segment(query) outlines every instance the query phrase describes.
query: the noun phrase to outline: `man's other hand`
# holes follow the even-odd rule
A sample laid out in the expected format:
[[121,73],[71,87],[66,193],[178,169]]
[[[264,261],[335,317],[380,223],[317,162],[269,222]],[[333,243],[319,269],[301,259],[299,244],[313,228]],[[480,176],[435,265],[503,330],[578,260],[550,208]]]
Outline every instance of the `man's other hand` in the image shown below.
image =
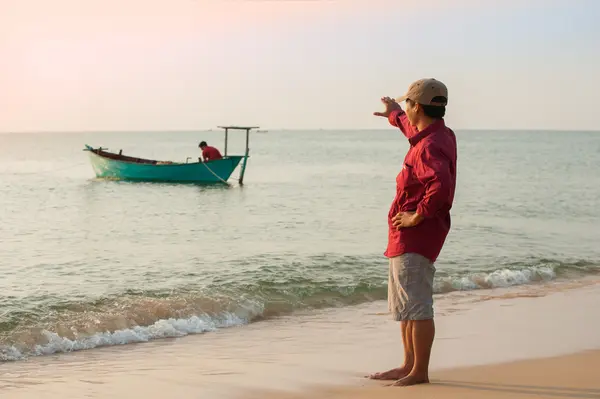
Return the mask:
[[400,230],[402,228],[408,228],[413,227],[419,224],[423,219],[423,217],[415,212],[400,212],[392,218],[393,225],[396,229]]

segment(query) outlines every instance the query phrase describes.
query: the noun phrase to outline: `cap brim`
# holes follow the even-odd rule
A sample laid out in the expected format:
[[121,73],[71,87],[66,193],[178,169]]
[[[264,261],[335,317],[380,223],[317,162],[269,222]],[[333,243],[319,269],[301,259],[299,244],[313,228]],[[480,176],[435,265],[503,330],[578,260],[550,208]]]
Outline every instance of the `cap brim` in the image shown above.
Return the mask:
[[396,102],[400,103],[401,102],[405,101],[408,97],[407,95],[402,95],[404,96],[398,97],[396,98]]

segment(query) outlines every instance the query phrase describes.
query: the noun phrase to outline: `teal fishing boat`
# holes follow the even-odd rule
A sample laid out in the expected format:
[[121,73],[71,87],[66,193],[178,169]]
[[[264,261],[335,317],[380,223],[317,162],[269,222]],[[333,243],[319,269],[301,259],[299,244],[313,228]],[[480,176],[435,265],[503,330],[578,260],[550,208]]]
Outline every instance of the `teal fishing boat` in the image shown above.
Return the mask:
[[[86,145],[84,151],[88,151],[92,167],[97,177],[102,178],[135,181],[159,182],[196,183],[227,183],[235,169],[241,164],[240,172],[238,180],[242,185],[249,155],[249,141],[250,131],[258,127],[226,126],[218,126],[225,131],[225,142],[223,158],[204,162],[189,162],[189,157],[186,162],[160,161],[123,155],[122,150],[117,153],[109,152],[101,147],[96,148]],[[242,130],[246,132],[246,148],[244,155],[228,155],[228,135],[230,130]]]

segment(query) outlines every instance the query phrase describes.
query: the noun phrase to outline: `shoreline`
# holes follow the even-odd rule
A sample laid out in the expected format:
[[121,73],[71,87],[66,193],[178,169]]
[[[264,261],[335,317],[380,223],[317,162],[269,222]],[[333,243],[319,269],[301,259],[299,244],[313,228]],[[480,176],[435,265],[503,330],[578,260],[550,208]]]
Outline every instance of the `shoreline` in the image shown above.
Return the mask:
[[[316,312],[335,312],[347,308],[362,307],[385,300],[375,299],[359,301],[355,303],[340,304],[313,308],[309,306],[273,315],[261,316],[263,311],[269,313],[273,309],[261,311],[259,306],[244,307],[241,318],[234,312],[207,314],[170,315],[166,313],[171,305],[177,307],[185,303],[185,299],[179,298],[170,303],[152,298],[143,298],[136,302],[127,302],[130,314],[108,316],[104,318],[99,315],[92,329],[81,335],[72,332],[67,325],[57,325],[23,331],[19,338],[28,344],[22,347],[4,342],[0,346],[0,363],[7,361],[21,361],[40,356],[49,356],[87,350],[96,350],[113,346],[137,344],[195,335],[212,334],[216,330],[248,326],[257,322],[272,321],[282,318],[292,318]],[[519,284],[509,280],[506,285],[492,286],[487,288],[441,291],[434,294],[434,301],[444,303],[449,301],[473,303],[490,300],[525,297],[541,297],[551,293],[583,287],[594,284],[599,278],[596,274],[575,278],[559,278]],[[137,318],[136,309],[151,317],[155,308],[162,313],[162,318],[156,318],[148,324],[136,325],[126,325],[129,317]],[[246,317],[254,312],[257,316],[248,321]],[[473,279],[482,285],[488,283]],[[446,312],[442,307],[442,315]]]
[[[43,395],[47,399],[90,397],[128,398],[134,394],[143,394],[148,399],[182,395],[199,392],[212,398],[242,397],[246,394],[269,391],[301,394],[315,386],[333,389],[358,388],[367,381],[363,375],[397,366],[403,357],[398,324],[388,317],[385,300],[351,307],[308,312],[221,330],[210,333],[149,342],[142,345],[127,345],[32,358],[28,361],[0,364],[0,390],[5,398],[35,398]],[[455,369],[567,355],[588,350],[600,349],[599,321],[589,311],[600,307],[600,279],[562,285],[557,284],[506,290],[496,289],[477,293],[467,292],[447,296],[437,301],[436,318],[437,336],[431,361],[432,378]],[[584,328],[569,328],[574,325]]]

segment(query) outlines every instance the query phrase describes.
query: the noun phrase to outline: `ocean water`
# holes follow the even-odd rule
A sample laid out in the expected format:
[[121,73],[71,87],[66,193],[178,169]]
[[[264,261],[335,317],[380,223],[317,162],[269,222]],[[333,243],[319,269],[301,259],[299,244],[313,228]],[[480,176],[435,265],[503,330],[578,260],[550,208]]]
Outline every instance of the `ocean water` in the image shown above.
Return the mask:
[[[178,161],[197,156],[200,139],[223,149],[221,132],[84,133],[0,134],[0,360],[8,361],[41,355],[202,333],[313,309],[339,307],[387,298],[387,260],[383,257],[387,236],[387,213],[395,191],[395,179],[409,145],[399,131],[390,128],[378,131],[273,131],[253,134],[245,185],[213,186],[105,181],[95,178],[83,147],[86,143],[137,156]],[[578,279],[600,273],[600,132],[458,131],[458,184],[450,235],[436,265],[438,271],[435,289],[440,296],[452,292],[535,284],[551,280]],[[232,134],[229,153],[243,153],[244,135]]]

